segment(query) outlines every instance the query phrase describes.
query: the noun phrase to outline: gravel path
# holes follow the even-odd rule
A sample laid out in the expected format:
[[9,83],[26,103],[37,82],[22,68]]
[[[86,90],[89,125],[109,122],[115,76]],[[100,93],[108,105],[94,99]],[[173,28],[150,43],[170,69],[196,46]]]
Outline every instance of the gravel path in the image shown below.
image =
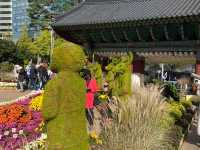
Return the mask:
[[200,150],[200,138],[197,134],[197,118],[195,118],[192,124],[191,129],[188,134],[183,144],[182,150]]
[[21,96],[28,95],[26,94],[30,93],[30,91],[20,92],[19,92],[14,89],[10,89],[12,90],[0,90],[0,102],[13,100],[16,99]]

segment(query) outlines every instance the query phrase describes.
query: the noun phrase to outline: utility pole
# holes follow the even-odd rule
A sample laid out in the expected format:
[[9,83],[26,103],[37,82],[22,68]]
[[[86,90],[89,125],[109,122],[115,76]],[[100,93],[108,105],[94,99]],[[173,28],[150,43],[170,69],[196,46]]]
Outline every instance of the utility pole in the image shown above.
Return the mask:
[[50,63],[52,63],[52,59],[54,46],[54,32],[52,28],[50,29],[51,35],[51,41],[50,54]]

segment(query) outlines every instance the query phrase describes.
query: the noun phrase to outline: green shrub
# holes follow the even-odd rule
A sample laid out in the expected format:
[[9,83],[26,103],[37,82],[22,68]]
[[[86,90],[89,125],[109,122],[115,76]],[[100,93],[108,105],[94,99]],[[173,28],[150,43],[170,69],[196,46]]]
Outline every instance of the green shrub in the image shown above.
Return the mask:
[[13,73],[1,72],[0,73],[0,81],[15,81],[16,80],[14,76],[13,77]]
[[84,108],[85,92],[84,81],[80,76],[77,70],[79,70],[82,65],[80,60],[84,59],[84,54],[81,48],[70,43],[66,43],[61,47],[57,48],[54,54],[55,54],[53,62],[53,66],[59,69],[60,72],[58,74],[54,79],[49,82],[45,88],[42,112],[44,118],[47,122],[47,133],[48,137],[47,141],[48,145],[48,150],[79,150],[77,149],[84,150],[89,150],[88,141],[88,137],[86,129],[86,122]]
[[176,101],[179,101],[179,94],[177,90],[177,89],[174,84],[170,83],[166,83],[164,86],[163,95],[168,98],[172,98]]
[[0,63],[0,72],[11,72],[13,69],[13,64],[12,64],[8,62],[4,62]]
[[200,103],[200,96],[194,95],[186,95],[186,101],[191,101],[193,105],[194,105],[198,106]]
[[169,105],[169,112],[172,117],[176,120],[180,119],[185,112],[186,111],[184,106],[179,102],[171,102]]
[[1,40],[0,38],[0,63],[3,62],[7,61],[12,63],[16,63],[17,62],[16,59],[16,47],[14,42],[7,40]]
[[177,120],[181,118],[183,114],[182,113],[180,110],[175,108],[176,109],[173,109],[170,113],[170,114],[173,118]]
[[189,100],[181,100],[180,102],[187,110],[187,108],[191,108],[192,106],[192,102]]

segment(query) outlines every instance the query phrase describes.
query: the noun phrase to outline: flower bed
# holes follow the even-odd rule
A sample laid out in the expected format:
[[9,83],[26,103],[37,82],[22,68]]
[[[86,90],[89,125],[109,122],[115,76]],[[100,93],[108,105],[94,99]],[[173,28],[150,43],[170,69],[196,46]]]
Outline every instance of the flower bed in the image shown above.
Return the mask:
[[13,101],[11,104],[5,104],[0,105],[0,146],[5,150],[14,150],[19,148],[26,147],[29,145],[28,143],[35,141],[39,138],[41,138],[41,136],[43,129],[44,124],[40,110],[42,102],[42,93],[40,92],[35,92],[37,93],[32,93],[27,96],[25,96]]
[[3,89],[12,88],[16,88],[17,84],[16,82],[0,82],[0,88]]

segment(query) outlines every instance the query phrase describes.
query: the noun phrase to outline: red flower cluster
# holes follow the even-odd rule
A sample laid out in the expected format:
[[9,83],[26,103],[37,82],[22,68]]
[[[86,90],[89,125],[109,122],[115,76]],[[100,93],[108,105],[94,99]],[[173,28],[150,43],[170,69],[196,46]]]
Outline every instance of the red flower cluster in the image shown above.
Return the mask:
[[26,123],[30,121],[32,117],[32,115],[30,111],[27,110],[26,111],[24,106],[19,104],[11,104],[13,105],[0,106],[0,124],[4,124],[16,122],[22,123]]

